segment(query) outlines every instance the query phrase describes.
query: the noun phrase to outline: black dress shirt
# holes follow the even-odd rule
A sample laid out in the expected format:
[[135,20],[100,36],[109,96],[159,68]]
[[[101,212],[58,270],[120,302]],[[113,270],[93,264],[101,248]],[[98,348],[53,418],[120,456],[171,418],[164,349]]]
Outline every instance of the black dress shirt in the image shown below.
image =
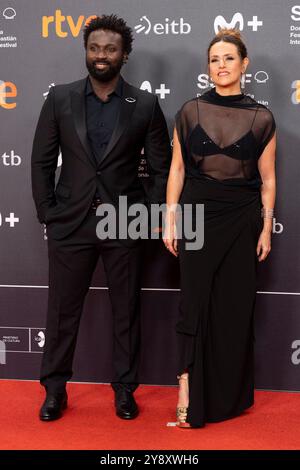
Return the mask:
[[[123,78],[120,76],[117,84],[115,90],[108,95],[108,101],[102,101],[95,93],[89,79],[87,81],[86,92],[85,96],[86,102],[86,121],[88,137],[93,154],[96,161],[99,164],[110,140],[118,118],[121,103],[121,99],[123,87]],[[96,197],[100,196],[96,192]]]

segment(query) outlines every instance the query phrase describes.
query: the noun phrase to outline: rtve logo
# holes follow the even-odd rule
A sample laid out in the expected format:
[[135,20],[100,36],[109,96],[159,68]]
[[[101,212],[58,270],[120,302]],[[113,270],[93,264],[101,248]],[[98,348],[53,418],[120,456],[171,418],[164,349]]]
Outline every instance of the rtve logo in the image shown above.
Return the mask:
[[75,21],[71,15],[63,16],[61,10],[56,10],[54,15],[50,16],[42,16],[42,37],[46,38],[49,37],[49,29],[54,28],[55,33],[58,37],[63,38],[67,37],[70,32],[73,37],[77,37],[80,33],[82,27],[86,25],[93,18],[97,15],[92,15],[86,18],[82,14]]
[[292,94],[291,99],[293,104],[300,104],[300,80],[297,80],[292,83],[292,89],[296,89],[295,90]]
[[2,107],[5,109],[13,109],[15,108],[17,104],[14,100],[10,101],[10,99],[15,98],[17,95],[17,88],[15,84],[11,82],[5,82],[1,80],[0,81],[0,107]]

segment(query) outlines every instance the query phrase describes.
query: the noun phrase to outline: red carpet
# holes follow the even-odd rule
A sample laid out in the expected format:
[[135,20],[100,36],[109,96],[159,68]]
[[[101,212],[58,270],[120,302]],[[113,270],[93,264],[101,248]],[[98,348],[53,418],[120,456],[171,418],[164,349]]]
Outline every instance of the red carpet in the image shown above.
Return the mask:
[[220,423],[207,425],[205,428],[192,430],[167,427],[166,424],[175,420],[174,413],[176,402],[176,387],[140,386],[135,395],[140,407],[140,416],[134,421],[123,421],[115,416],[113,405],[113,392],[109,385],[68,384],[69,406],[62,419],[51,423],[40,422],[38,418],[38,410],[44,398],[44,392],[38,382],[0,381],[0,414],[1,418],[0,449],[10,450],[79,449],[109,450],[116,449],[174,450],[193,449],[199,450],[260,449],[300,449],[300,394],[277,392],[256,392],[256,404],[252,409],[237,418]]

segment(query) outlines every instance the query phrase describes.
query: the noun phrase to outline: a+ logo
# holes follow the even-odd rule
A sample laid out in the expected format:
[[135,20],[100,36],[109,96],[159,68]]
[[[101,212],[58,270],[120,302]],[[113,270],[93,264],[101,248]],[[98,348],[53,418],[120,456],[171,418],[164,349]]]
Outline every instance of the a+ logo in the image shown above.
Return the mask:
[[165,95],[168,94],[170,94],[170,89],[167,89],[165,86],[165,84],[160,84],[160,88],[156,89],[155,92],[155,93],[159,95],[161,99],[165,99]]
[[247,22],[248,26],[252,26],[252,30],[254,31],[258,31],[258,26],[262,26],[263,25],[263,21],[258,20],[258,17],[257,16],[253,16],[253,17],[252,21],[249,21]]
[[15,215],[14,213],[10,213],[10,216],[5,218],[5,222],[8,222],[10,226],[10,227],[14,227],[16,222],[19,222],[19,218],[18,217],[14,217]]

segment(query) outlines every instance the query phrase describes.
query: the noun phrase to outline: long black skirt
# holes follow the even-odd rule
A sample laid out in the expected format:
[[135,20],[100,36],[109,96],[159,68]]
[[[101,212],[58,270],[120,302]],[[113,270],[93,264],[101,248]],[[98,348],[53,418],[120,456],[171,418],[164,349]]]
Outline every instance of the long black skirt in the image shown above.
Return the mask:
[[201,427],[207,422],[221,421],[238,415],[254,404],[254,368],[253,345],[254,340],[253,317],[256,293],[257,254],[256,247],[263,224],[260,214],[261,206],[260,190],[256,188],[231,186],[208,180],[187,179],[181,197],[181,204],[191,204],[194,211],[196,204],[204,204],[204,247],[196,251],[186,249],[186,240],[184,236],[179,242],[179,256],[181,279],[181,292],[180,317],[176,328],[179,342],[179,361],[178,374],[188,371],[189,375],[189,404],[187,420],[193,427]]

